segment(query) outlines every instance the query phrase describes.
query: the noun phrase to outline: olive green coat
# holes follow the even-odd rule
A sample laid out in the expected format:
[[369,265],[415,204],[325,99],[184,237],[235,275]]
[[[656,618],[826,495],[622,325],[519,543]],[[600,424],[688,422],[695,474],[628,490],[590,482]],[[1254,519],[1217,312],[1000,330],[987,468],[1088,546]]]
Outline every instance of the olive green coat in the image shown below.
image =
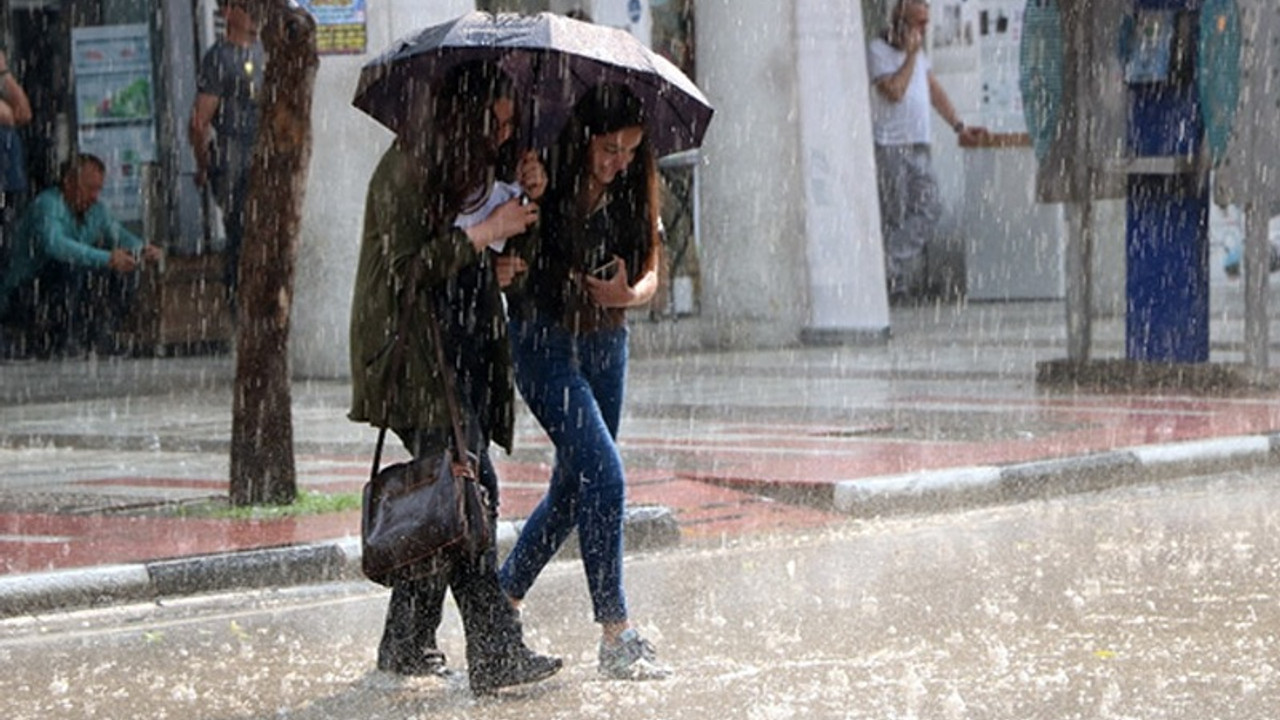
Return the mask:
[[[464,232],[453,227],[453,218],[432,224],[425,209],[428,203],[420,183],[412,181],[408,157],[396,144],[383,156],[369,184],[350,322],[350,356],[352,380],[351,420],[394,429],[449,428],[451,423],[428,314],[431,291],[468,265],[482,259]],[[510,347],[507,340],[505,319],[499,315],[483,325],[491,330],[487,343],[494,369],[493,405],[489,414],[495,426],[487,428],[490,439],[510,451],[512,442],[513,402]],[[393,393],[390,362],[400,320],[401,300],[414,261],[423,262],[417,295],[410,309],[409,340]],[[495,282],[489,285],[495,297],[489,307],[502,308]]]

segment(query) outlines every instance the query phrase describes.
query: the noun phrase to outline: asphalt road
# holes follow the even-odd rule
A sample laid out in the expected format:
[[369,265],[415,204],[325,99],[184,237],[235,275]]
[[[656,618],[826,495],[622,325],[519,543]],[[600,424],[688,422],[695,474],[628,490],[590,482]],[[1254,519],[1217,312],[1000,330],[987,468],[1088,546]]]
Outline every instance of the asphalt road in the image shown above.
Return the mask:
[[[568,667],[551,681],[490,699],[474,699],[461,679],[400,681],[371,671],[386,594],[370,584],[330,584],[0,621],[0,718],[485,718],[662,718],[666,719],[905,718],[1272,718],[1280,704],[1280,605],[1276,597],[1280,555],[1280,472],[1251,474],[1221,474],[1162,484],[959,512],[850,522],[831,530],[750,538],[728,546],[690,545],[628,558],[627,579],[633,616],[678,673],[669,681],[637,684],[600,681],[594,674],[595,628],[590,624],[584,581],[575,561],[553,564],[527,601],[525,618],[532,646],[564,654]],[[456,615],[449,615],[442,639],[452,662],[460,664],[462,639]]]

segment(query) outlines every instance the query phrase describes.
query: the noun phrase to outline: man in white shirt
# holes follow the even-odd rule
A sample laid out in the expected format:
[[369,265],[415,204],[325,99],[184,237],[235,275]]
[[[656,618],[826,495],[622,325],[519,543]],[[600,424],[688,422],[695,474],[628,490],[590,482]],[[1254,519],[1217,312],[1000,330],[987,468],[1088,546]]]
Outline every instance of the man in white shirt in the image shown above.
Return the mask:
[[891,300],[900,301],[915,295],[923,278],[924,250],[934,236],[942,207],[931,159],[930,106],[956,131],[962,144],[975,142],[986,132],[981,128],[965,126],[932,71],[928,56],[922,52],[929,21],[929,3],[925,0],[899,0],[892,11],[889,30],[868,45],[868,65],[873,89],[871,103],[887,278]]

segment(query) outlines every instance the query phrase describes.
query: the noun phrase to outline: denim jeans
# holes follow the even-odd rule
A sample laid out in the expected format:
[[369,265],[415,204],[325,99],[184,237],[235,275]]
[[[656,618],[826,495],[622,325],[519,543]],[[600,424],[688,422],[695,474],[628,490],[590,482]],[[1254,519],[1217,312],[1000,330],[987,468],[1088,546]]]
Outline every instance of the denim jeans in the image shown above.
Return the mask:
[[576,528],[596,623],[620,622],[628,618],[622,580],[623,520],[625,505],[625,476],[616,440],[623,398],[628,351],[626,327],[575,335],[553,322],[512,320],[511,332],[516,382],[524,400],[556,446],[556,457],[547,493],[527,521],[518,540],[498,575],[506,595],[521,600],[572,530]]

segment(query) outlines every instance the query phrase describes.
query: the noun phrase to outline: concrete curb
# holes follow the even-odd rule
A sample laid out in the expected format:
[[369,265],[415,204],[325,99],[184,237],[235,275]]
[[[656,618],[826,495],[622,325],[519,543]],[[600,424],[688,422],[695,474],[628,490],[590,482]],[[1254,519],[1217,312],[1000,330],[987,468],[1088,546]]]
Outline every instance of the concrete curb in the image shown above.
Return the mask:
[[[352,537],[327,542],[116,565],[0,577],[0,619],[18,616],[134,602],[148,602],[162,598],[225,591],[362,579],[360,538]],[[625,520],[627,552],[637,552],[673,546],[680,542],[680,530],[672,510],[661,506],[638,506],[629,509]],[[496,534],[500,556],[511,551],[523,522],[499,521]],[[576,556],[576,543],[569,541],[561,555]]]
[[[1088,492],[1193,474],[1280,464],[1280,434],[1259,436],[1240,436],[1188,442],[1141,446],[1096,454],[999,466],[980,466],[858,479],[836,483],[831,493],[828,508],[856,517],[927,512]],[[360,579],[360,540],[354,537],[323,543],[15,576],[0,576],[0,618],[209,592]],[[628,553],[674,546],[680,542],[680,530],[672,510],[661,506],[630,507],[625,522]],[[500,553],[508,553],[524,523],[517,521],[500,521],[496,533]],[[563,557],[576,557],[576,543],[570,540],[562,552]]]
[[1145,446],[1081,456],[999,466],[981,466],[866,478],[839,482],[834,486],[832,503],[835,510],[856,517],[912,513],[1064,495],[1148,482],[1191,474],[1280,464],[1280,434],[1259,436],[1242,436]]

